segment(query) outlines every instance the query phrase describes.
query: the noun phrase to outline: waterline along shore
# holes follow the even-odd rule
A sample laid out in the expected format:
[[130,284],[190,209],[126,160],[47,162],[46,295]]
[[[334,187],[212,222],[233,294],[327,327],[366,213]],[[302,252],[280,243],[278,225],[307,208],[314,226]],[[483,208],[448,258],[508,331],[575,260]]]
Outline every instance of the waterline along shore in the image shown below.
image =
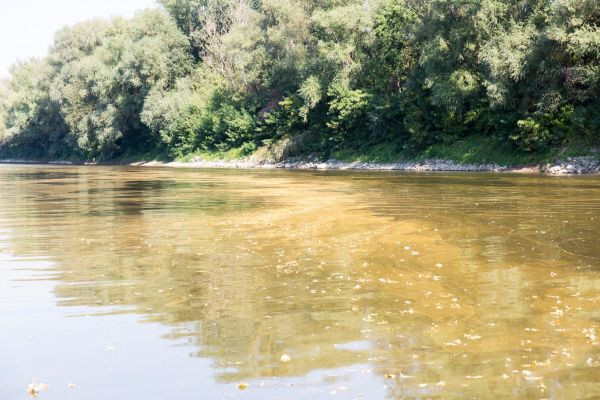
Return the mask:
[[509,166],[490,163],[460,163],[452,160],[434,159],[388,163],[364,162],[360,161],[346,162],[335,160],[320,161],[315,159],[302,159],[292,158],[278,162],[270,162],[258,161],[251,158],[235,160],[206,160],[199,157],[195,158],[190,161],[111,161],[104,162],[33,160],[10,159],[0,160],[4,164],[40,164],[63,165],[124,165],[146,167],[203,168],[246,169],[280,169],[323,170],[354,170],[387,171],[442,172],[495,172],[518,173],[538,173],[556,175],[600,174],[600,162],[597,158],[590,156],[570,157],[564,160],[550,163],[544,163],[522,166]]

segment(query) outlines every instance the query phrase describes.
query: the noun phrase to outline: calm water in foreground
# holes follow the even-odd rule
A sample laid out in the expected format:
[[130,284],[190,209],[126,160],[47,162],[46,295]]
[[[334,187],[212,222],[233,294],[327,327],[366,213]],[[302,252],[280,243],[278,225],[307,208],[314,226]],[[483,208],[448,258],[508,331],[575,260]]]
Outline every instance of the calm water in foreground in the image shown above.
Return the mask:
[[[27,399],[26,387],[32,379],[51,385],[38,399],[261,399],[350,399],[467,398],[580,399],[600,397],[600,177],[552,177],[484,174],[404,174],[396,173],[190,170],[88,167],[0,166],[0,400]],[[241,381],[249,385],[244,391],[237,388]]]

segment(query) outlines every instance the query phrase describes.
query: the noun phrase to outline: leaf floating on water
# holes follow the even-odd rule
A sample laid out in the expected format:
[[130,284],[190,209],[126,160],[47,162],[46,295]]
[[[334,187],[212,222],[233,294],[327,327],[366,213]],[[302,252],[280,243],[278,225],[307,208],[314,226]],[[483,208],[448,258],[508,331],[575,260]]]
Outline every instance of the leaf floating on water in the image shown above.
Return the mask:
[[542,362],[538,361],[534,361],[533,364],[533,365],[537,366],[546,367],[551,365],[551,361],[550,359],[546,359],[548,360]]
[[291,361],[291,357],[287,354],[283,354],[280,359],[280,361],[286,363]]
[[248,388],[250,386],[245,382],[240,382],[238,386],[239,390],[243,390],[242,391]]
[[476,340],[481,339],[481,336],[476,334],[464,334],[464,337],[470,340]]
[[543,379],[542,377],[530,376],[524,378],[527,380],[530,381],[538,381]]
[[593,360],[591,357],[586,360],[586,365],[591,366],[589,367],[593,366]]
[[597,342],[598,337],[596,331],[594,327],[590,327],[592,328],[584,328],[582,331],[582,332],[586,338],[590,340],[594,345],[598,343]]
[[49,387],[47,384],[41,383],[37,383],[33,381],[28,385],[27,389],[27,393],[33,398],[37,397],[37,396],[41,391],[45,390]]
[[450,346],[457,346],[463,343],[462,342],[460,339],[457,339],[451,342],[448,342],[444,343],[445,345]]
[[386,375],[385,373],[385,378],[388,379],[392,379],[396,376],[395,375],[388,373]]

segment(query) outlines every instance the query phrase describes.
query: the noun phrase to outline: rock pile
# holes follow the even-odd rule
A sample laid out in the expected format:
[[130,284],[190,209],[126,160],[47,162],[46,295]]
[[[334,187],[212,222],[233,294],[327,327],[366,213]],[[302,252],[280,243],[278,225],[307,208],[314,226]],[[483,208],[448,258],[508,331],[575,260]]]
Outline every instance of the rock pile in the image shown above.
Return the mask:
[[542,172],[556,175],[577,174],[581,174],[600,173],[600,161],[594,157],[586,156],[588,157],[570,157],[563,161],[557,163],[544,165],[541,170]]

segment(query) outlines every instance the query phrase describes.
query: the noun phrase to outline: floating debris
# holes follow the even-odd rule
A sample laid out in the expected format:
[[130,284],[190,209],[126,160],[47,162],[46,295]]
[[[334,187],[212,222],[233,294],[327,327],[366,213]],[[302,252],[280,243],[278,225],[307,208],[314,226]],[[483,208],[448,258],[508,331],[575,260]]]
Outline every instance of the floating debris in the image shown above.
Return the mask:
[[33,381],[28,385],[27,389],[27,393],[33,398],[37,397],[37,396],[41,391],[45,390],[49,387],[47,384],[41,383],[37,383]]
[[476,334],[464,334],[464,337],[470,340],[476,340],[481,339],[481,336]]
[[249,387],[248,383],[244,382],[240,382],[238,386],[238,389],[243,391],[244,390],[248,388]]
[[456,339],[456,340],[449,342],[445,342],[444,345],[451,346],[457,346],[463,343],[462,342],[460,339]]
[[280,361],[286,363],[291,361],[291,357],[287,354],[283,354],[280,358]]

